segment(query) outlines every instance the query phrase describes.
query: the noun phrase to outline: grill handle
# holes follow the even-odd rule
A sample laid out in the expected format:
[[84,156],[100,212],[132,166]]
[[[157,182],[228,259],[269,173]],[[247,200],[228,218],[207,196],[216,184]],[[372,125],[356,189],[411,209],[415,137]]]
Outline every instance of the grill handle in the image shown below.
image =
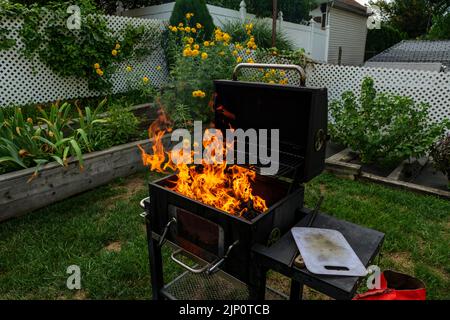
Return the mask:
[[197,274],[205,272],[208,269],[209,265],[205,265],[204,267],[196,269],[189,266],[176,258],[176,256],[180,255],[183,251],[183,249],[180,249],[172,253],[171,258],[173,261],[182,267],[193,273]]
[[160,247],[165,243],[167,234],[171,225],[178,222],[177,221],[175,218],[172,218],[167,224],[165,227],[163,232],[160,238],[158,245]]
[[272,64],[252,63],[239,63],[235,68],[233,74],[233,81],[237,81],[238,79],[238,74],[239,70],[244,68],[251,69],[261,69],[259,68],[268,69],[290,70],[292,70],[298,72],[300,76],[301,81],[300,81],[303,86],[304,80],[305,78],[306,80],[306,74],[303,68],[297,65]]
[[233,244],[229,246],[227,251],[223,258],[212,264],[212,266],[206,270],[206,274],[208,275],[212,275],[213,274],[219,270],[218,268],[224,263],[232,249],[239,244],[239,240],[236,240]]

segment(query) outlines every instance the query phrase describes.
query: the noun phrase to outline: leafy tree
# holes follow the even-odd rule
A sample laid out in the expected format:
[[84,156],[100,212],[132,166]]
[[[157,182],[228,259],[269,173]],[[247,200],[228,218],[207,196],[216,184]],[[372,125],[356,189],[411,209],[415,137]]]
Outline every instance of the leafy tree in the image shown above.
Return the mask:
[[386,23],[382,23],[381,28],[377,29],[368,30],[367,38],[366,43],[366,50],[365,59],[368,59],[401,41],[407,38],[407,34],[401,32],[397,29]]
[[207,8],[205,0],[177,0],[170,19],[170,24],[176,26],[181,22],[186,21],[186,13],[194,13],[194,16],[189,21],[194,24],[198,23],[202,24],[204,28],[205,36],[208,37],[213,33],[215,26],[212,18]]
[[428,35],[427,36],[428,39],[433,40],[439,40],[446,39],[450,40],[450,12],[445,15],[439,16],[435,16],[433,20],[433,24]]
[[450,6],[449,0],[396,0],[392,1],[382,0],[378,0],[370,3],[379,7],[382,20],[401,32],[405,32],[408,38],[417,38],[427,34],[431,27],[433,22],[433,17],[438,17],[443,15]]

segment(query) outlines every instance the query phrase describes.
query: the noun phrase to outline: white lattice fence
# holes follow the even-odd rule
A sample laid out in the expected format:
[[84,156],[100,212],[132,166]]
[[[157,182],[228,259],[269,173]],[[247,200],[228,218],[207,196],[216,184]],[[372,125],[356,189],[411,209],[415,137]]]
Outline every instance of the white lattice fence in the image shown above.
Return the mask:
[[[75,98],[99,96],[100,93],[88,89],[87,81],[73,77],[63,77],[56,74],[48,67],[37,59],[32,62],[22,56],[20,52],[24,46],[18,34],[22,24],[21,19],[2,19],[0,26],[11,31],[9,37],[16,39],[17,43],[13,49],[0,51],[0,107],[13,104],[20,105],[31,103],[38,103]],[[133,66],[133,73],[126,73],[125,64],[118,67],[116,72],[112,77],[113,93],[127,91],[132,83],[133,75],[141,77],[146,76],[150,79],[150,83],[155,86],[159,86],[167,82],[168,77],[164,54],[161,48],[157,48],[152,55],[145,58],[127,63]],[[110,29],[116,32],[130,23],[135,26],[143,25],[160,28],[162,23],[157,20],[144,19],[115,16],[106,16]]]
[[352,90],[355,94],[359,93],[361,84],[364,77],[369,76],[374,79],[376,89],[380,92],[385,92],[412,97],[416,102],[422,102],[427,103],[431,106],[430,115],[432,121],[439,121],[446,118],[450,120],[450,73],[444,73],[416,70],[393,69],[383,68],[371,68],[347,66],[327,65],[316,65],[313,69],[309,70],[307,80],[307,86],[320,87],[324,87],[328,88],[329,101],[340,98],[342,93],[348,90]]

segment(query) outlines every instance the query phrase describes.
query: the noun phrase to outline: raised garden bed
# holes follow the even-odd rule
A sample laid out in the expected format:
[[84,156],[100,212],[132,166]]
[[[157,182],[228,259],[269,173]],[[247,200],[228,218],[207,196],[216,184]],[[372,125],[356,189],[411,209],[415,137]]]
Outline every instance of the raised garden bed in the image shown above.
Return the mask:
[[450,199],[450,191],[446,189],[445,177],[433,171],[428,162],[424,159],[420,159],[416,160],[411,163],[403,162],[399,166],[392,170],[376,167],[378,166],[368,166],[360,163],[357,158],[357,155],[349,149],[345,149],[330,156],[326,161],[326,167],[327,171],[334,173],[340,176],[348,178],[353,180],[358,179],[366,180],[421,193],[433,195],[444,198]]
[[[29,168],[0,175],[0,221],[19,216],[82,192],[86,191],[105,184],[119,177],[125,177],[144,169],[138,145],[148,148],[152,142],[147,139],[117,146],[101,151],[94,152],[83,155],[84,167],[81,171],[78,162],[74,158],[70,161],[67,167],[63,167],[55,162],[47,164],[40,169],[36,178],[30,180],[36,168]],[[155,111],[149,104],[136,106],[131,108],[137,117],[145,120],[140,123],[144,131],[155,117]],[[163,141],[170,141],[167,136]]]

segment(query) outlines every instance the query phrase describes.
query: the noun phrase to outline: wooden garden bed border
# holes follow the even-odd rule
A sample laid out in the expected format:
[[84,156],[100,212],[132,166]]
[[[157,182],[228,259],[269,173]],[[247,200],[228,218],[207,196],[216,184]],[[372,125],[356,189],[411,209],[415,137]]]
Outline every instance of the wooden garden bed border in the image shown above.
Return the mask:
[[[35,168],[29,168],[0,175],[0,221],[20,216],[30,212],[44,207],[72,196],[106,184],[117,178],[125,177],[145,169],[143,165],[138,145],[147,149],[151,147],[152,140],[147,139],[113,147],[106,150],[83,154],[84,169],[80,171],[79,162],[74,159],[70,160],[67,167],[62,167],[55,162],[47,164],[40,169],[36,178],[29,181],[35,171]],[[144,104],[130,107],[130,111],[137,111],[144,108],[148,108],[152,104]],[[170,143],[170,134],[163,137],[164,144]]]
[[326,159],[326,170],[339,176],[353,180],[359,179],[360,180],[374,182],[393,187],[407,190],[423,194],[437,196],[446,199],[450,199],[450,191],[447,191],[439,189],[416,184],[399,180],[400,173],[403,163],[392,172],[388,177],[384,177],[362,171],[362,166],[358,164],[348,163],[352,159],[350,149],[345,149],[340,152]]

